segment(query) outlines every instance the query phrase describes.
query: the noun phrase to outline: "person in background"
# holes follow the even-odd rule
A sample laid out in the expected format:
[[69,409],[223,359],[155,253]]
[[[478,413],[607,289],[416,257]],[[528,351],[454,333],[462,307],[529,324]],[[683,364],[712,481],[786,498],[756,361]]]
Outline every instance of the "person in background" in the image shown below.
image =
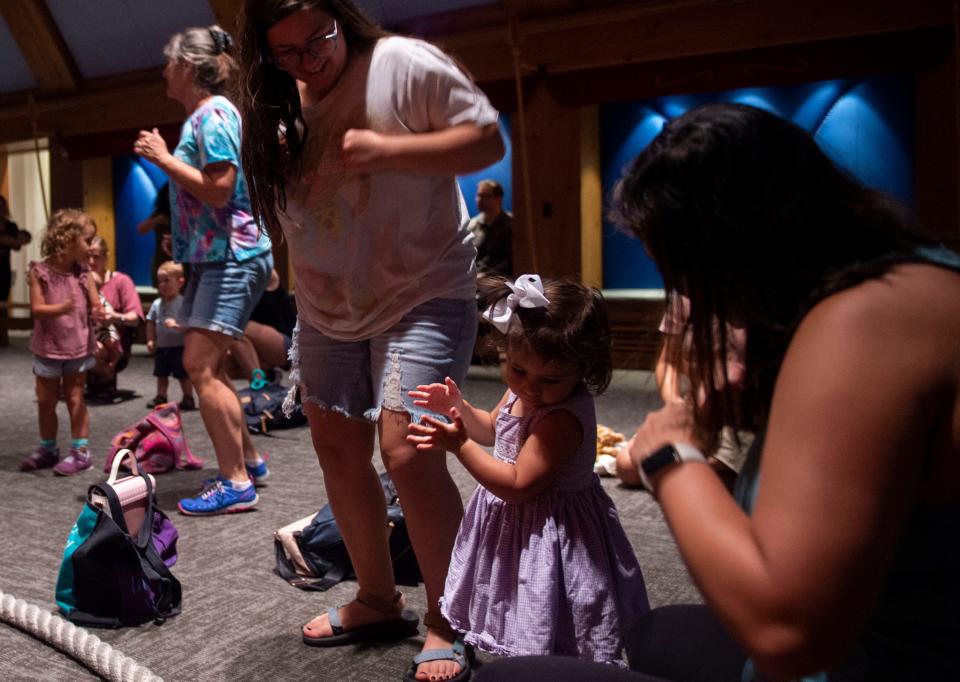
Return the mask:
[[113,376],[116,371],[116,366],[122,356],[123,352],[120,334],[115,324],[108,321],[114,317],[114,311],[111,305],[101,293],[102,281],[97,273],[91,271],[88,276],[93,280],[104,315],[104,321],[95,325],[94,330],[96,341],[96,350],[95,354],[96,364],[89,370],[91,374],[96,374],[100,376]]
[[4,325],[4,321],[8,316],[8,311],[6,305],[9,299],[13,279],[9,252],[18,250],[31,241],[32,237],[28,231],[22,230],[9,217],[9,207],[6,197],[0,195],[0,326]]
[[104,238],[100,236],[95,236],[89,250],[89,265],[91,270],[97,274],[103,283],[100,292],[110,304],[113,310],[107,322],[116,325],[120,335],[123,352],[113,371],[95,375],[92,371],[88,377],[87,392],[91,398],[112,398],[116,392],[116,377],[128,364],[137,327],[144,318],[141,301],[133,280],[125,273],[107,269],[109,254],[109,248]]
[[250,380],[253,387],[262,386],[262,382],[275,381],[276,370],[286,370],[290,368],[289,353],[297,320],[295,302],[282,284],[277,270],[272,270],[266,290],[254,309],[241,339],[233,342],[230,351],[230,376]]
[[154,355],[154,375],[157,379],[157,391],[155,397],[146,405],[150,409],[167,402],[169,378],[171,375],[180,382],[182,397],[178,407],[182,411],[195,409],[192,384],[183,366],[184,332],[179,322],[183,299],[181,291],[184,284],[183,269],[181,265],[172,261],[166,261],[160,265],[157,273],[158,295],[147,314],[146,331],[148,351]]
[[163,73],[168,96],[181,104],[187,115],[178,145],[172,154],[157,130],[141,131],[133,151],[157,165],[170,179],[173,261],[191,264],[191,276],[183,297],[180,323],[185,329],[183,363],[199,398],[199,408],[217,457],[219,473],[196,497],[182,499],[177,507],[182,514],[204,516],[251,510],[260,500],[247,471],[266,469],[247,431],[238,395],[225,370],[225,356],[232,340],[240,338],[255,304],[264,291],[273,262],[270,241],[251,214],[247,185],[240,163],[241,122],[239,112],[229,98],[236,72],[230,35],[217,26],[189,28],[173,36],[164,49],[167,62]]
[[[35,376],[40,442],[36,451],[20,463],[20,471],[32,471],[52,467],[57,475],[72,475],[90,468],[89,439],[89,417],[84,398],[85,373],[94,366],[96,345],[93,325],[107,321],[87,265],[89,248],[96,232],[95,222],[81,210],[61,208],[52,215],[43,236],[41,250],[44,260],[31,263],[28,271],[33,329],[29,348],[34,355],[33,372]],[[58,424],[56,408],[62,394],[65,400],[70,418],[72,442],[67,455],[61,461],[57,441]]]
[[473,236],[474,244],[477,249],[477,258],[476,263],[478,278],[487,275],[497,275],[512,278],[512,228],[513,218],[511,214],[503,209],[503,188],[499,183],[491,179],[484,179],[477,184],[476,201],[479,213],[469,221],[468,228]]
[[[675,680],[953,680],[960,669],[960,617],[960,375],[960,255],[905,227],[902,209],[839,168],[804,130],[766,111],[741,104],[716,104],[694,109],[671,121],[629,167],[615,194],[616,218],[644,243],[669,289],[689,297],[692,344],[687,352],[674,341],[667,350],[683,353],[692,393],[706,396],[692,411],[674,402],[648,415],[631,440],[631,456],[654,492],[704,604],[655,608],[637,623],[628,639],[628,659],[641,672]],[[758,433],[731,496],[701,454],[717,441],[724,425],[748,425]],[[726,359],[716,352],[726,323],[743,328],[747,340],[741,389],[717,381]],[[532,659],[482,670],[478,680],[524,679],[523,666],[539,675],[558,668]],[[615,680],[601,671],[566,669],[551,680]]]
[[[151,267],[154,288],[158,286],[157,275],[160,265],[172,258],[172,243],[170,223],[170,209],[169,181],[160,187],[155,198],[153,209],[149,217],[137,225],[137,232],[142,235],[151,233],[155,234],[155,246]],[[184,268],[183,274],[185,281],[190,278],[188,269]]]
[[347,0],[247,0],[243,44],[244,167],[250,179],[254,210],[271,232],[286,238],[297,285],[298,330],[294,336],[292,378],[298,385],[332,509],[345,540],[360,586],[355,600],[316,616],[301,629],[305,644],[331,647],[385,637],[400,639],[416,635],[418,621],[396,589],[384,528],[386,513],[380,482],[371,459],[377,433],[382,459],[402,498],[409,532],[424,579],[428,605],[424,651],[431,660],[416,663],[406,677],[420,680],[465,677],[451,647],[457,635],[439,613],[439,602],[463,505],[443,452],[419,453],[406,439],[408,424],[423,414],[406,392],[416,386],[465,376],[477,327],[475,256],[455,175],[480,170],[504,154],[495,108],[449,56],[424,41],[387,34]]

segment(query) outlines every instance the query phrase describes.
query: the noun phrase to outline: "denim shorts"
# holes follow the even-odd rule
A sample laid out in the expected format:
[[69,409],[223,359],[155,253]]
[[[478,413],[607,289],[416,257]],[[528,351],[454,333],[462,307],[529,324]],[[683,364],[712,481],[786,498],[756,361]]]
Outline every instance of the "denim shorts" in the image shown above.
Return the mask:
[[180,318],[182,326],[188,328],[205,329],[236,338],[241,338],[251,313],[265,290],[273,264],[272,254],[268,252],[238,263],[231,255],[226,262],[200,263],[191,264],[191,277],[183,296]]
[[81,358],[67,360],[53,359],[35,355],[34,357],[33,370],[34,374],[39,377],[49,379],[56,379],[68,374],[74,374],[88,371],[95,366],[96,360],[93,355]]
[[418,421],[423,414],[434,414],[414,404],[407,392],[421,384],[440,383],[448,376],[461,383],[470,364],[477,330],[477,313],[475,300],[435,299],[417,306],[391,328],[370,339],[346,342],[332,339],[301,321],[294,333],[294,347],[291,353],[293,367],[292,377],[300,384],[302,400],[343,415],[376,423],[382,408],[410,414],[412,421]]

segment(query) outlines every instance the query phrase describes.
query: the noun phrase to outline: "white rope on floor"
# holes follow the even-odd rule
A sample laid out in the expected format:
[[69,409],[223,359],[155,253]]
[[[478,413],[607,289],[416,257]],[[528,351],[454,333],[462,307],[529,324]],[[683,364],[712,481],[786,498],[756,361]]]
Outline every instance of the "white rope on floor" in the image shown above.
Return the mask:
[[67,654],[110,682],[163,682],[162,678],[91,633],[59,616],[0,590],[0,620],[26,632]]

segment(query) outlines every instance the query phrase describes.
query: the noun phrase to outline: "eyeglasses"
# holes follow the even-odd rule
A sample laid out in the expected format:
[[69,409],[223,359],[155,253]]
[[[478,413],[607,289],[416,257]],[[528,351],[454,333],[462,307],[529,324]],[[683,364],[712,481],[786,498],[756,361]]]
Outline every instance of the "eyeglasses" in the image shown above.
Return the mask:
[[272,56],[270,60],[275,66],[286,71],[297,70],[301,65],[304,57],[307,53],[314,59],[328,56],[335,51],[339,34],[337,21],[334,21],[333,29],[328,33],[318,36],[308,41],[305,48],[299,50],[295,49],[287,50],[280,54]]

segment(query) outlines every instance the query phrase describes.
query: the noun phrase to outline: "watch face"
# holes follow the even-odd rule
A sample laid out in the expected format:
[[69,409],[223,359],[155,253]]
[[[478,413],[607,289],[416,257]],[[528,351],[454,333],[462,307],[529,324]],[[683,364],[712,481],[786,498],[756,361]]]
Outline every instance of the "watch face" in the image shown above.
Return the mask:
[[651,476],[666,467],[679,461],[679,458],[675,448],[672,444],[667,444],[640,462],[644,472],[647,476]]

